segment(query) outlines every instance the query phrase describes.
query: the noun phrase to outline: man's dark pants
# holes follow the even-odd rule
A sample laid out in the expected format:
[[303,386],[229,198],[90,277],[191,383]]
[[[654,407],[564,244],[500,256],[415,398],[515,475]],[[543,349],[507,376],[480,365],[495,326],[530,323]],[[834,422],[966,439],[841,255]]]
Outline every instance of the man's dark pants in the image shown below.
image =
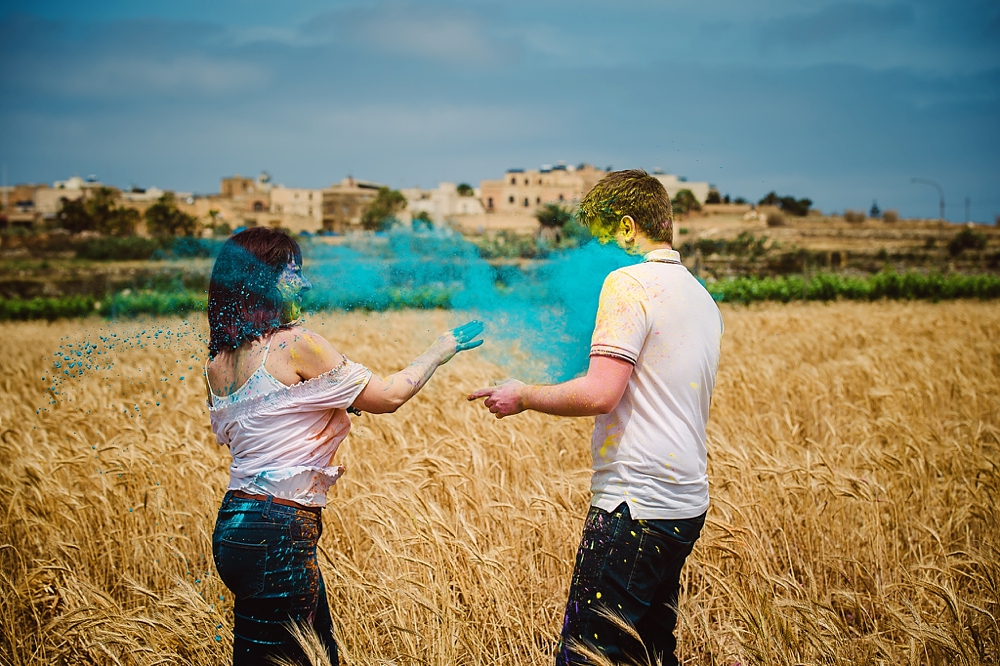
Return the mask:
[[[681,569],[704,525],[705,514],[695,518],[678,520],[632,520],[627,504],[623,501],[612,513],[592,506],[587,518],[573,576],[556,663],[560,666],[592,663],[573,650],[573,644],[585,644],[615,662],[633,661],[646,664],[647,653],[653,660],[660,657],[664,666],[672,666],[678,663],[674,653],[676,642],[674,635]],[[611,612],[634,626],[642,639],[642,645],[601,614]]]

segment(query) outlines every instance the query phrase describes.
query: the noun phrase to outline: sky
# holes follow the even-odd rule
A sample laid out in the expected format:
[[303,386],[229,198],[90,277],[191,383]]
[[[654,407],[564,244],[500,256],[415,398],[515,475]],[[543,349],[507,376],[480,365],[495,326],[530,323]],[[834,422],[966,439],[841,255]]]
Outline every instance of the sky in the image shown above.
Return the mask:
[[965,222],[967,196],[972,220],[992,223],[1000,213],[1000,4],[993,2],[847,2],[700,0],[512,0],[320,2],[309,0],[176,0],[170,3],[112,0],[95,3],[6,0],[0,6],[0,154],[9,182],[47,182],[90,173],[118,187],[149,186],[200,193],[218,192],[221,176],[265,171],[288,187],[324,187],[348,175],[397,187],[499,178],[509,168],[533,168],[562,161],[620,168],[655,168],[715,184],[721,193],[757,200],[768,192],[810,198],[826,213],[869,208],[873,201],[904,216],[937,217],[938,193],[932,186],[911,183],[913,177],[934,180],[944,189],[948,220]]

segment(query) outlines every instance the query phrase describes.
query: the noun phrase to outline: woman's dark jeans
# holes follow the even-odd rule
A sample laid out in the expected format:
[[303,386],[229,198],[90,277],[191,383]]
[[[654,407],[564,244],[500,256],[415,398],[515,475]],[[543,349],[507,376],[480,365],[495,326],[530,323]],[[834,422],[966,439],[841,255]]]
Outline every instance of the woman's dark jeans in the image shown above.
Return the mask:
[[233,666],[272,665],[271,656],[281,656],[303,664],[308,664],[300,647],[288,630],[288,622],[309,623],[324,642],[332,664],[339,664],[324,581],[318,566],[316,551],[323,524],[318,513],[265,501],[235,497],[229,491],[222,502],[213,536],[213,551],[216,567],[224,583],[235,595]]
[[[624,501],[612,513],[593,506],[589,511],[576,561],[556,662],[557,666],[592,663],[573,651],[573,644],[585,644],[616,663],[632,660],[638,663],[647,663],[647,653],[653,662],[660,657],[664,666],[676,665],[674,632],[681,569],[704,525],[705,514],[696,518],[677,520],[633,520]],[[641,637],[641,644],[600,613],[612,612],[633,626]]]

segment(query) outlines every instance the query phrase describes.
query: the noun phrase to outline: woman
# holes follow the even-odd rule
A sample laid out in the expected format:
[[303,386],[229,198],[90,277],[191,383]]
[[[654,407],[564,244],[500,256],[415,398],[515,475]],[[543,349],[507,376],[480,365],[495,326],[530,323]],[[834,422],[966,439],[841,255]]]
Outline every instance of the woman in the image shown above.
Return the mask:
[[233,457],[228,490],[221,505],[213,537],[213,554],[220,577],[235,596],[234,664],[271,664],[276,655],[299,661],[304,655],[288,630],[288,622],[309,622],[326,645],[332,664],[338,663],[325,587],[315,554],[322,530],[321,513],[328,489],[345,470],[332,462],[333,455],[351,428],[346,409],[375,413],[393,412],[419,391],[436,369],[458,352],[481,345],[482,323],[472,322],[443,334],[405,369],[384,379],[342,356],[327,340],[297,324],[302,294],[311,287],[301,273],[301,252],[294,240],[280,231],[254,227],[235,235],[225,243],[213,268],[209,290],[210,357],[205,368],[212,428],[219,443],[228,446]]

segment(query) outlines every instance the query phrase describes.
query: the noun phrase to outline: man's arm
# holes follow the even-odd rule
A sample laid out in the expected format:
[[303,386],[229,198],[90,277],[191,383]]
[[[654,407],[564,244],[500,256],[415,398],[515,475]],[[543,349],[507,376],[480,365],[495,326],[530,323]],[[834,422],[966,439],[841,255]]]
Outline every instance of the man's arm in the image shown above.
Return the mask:
[[560,384],[552,385],[528,385],[515,381],[507,381],[497,386],[478,390],[467,397],[469,401],[485,397],[484,403],[498,419],[528,410],[561,416],[592,416],[609,413],[617,406],[626,388],[634,366],[626,360],[606,356],[592,355],[587,375]]

